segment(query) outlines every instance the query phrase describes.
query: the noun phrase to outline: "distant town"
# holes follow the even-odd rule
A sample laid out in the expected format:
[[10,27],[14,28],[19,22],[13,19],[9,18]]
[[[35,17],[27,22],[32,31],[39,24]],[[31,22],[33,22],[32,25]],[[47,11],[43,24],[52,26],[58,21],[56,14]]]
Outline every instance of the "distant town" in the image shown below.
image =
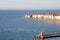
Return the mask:
[[60,13],[50,12],[46,13],[48,14],[39,13],[41,14],[33,14],[27,13],[25,16],[25,18],[29,18],[40,19],[52,20],[59,20],[60,22]]

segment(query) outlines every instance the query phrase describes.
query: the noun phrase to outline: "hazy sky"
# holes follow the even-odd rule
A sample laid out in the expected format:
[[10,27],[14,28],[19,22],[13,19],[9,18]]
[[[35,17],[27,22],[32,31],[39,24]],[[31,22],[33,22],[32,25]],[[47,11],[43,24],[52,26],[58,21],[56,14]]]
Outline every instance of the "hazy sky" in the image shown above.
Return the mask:
[[28,9],[26,10],[33,9],[60,9],[60,0],[0,0],[0,10],[5,10],[9,9],[7,10],[11,9],[9,10],[13,9],[14,10],[15,9],[20,10],[23,9],[21,10],[25,9],[23,10]]

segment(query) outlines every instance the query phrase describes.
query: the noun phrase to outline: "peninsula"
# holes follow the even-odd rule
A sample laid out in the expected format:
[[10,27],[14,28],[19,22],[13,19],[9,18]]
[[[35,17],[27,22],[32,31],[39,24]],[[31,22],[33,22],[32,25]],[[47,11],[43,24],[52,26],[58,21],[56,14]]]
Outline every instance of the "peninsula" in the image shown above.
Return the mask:
[[40,19],[52,20],[59,20],[60,22],[60,13],[50,12],[46,13],[48,14],[39,13],[41,14],[29,14],[29,13],[24,16],[25,18],[29,18]]

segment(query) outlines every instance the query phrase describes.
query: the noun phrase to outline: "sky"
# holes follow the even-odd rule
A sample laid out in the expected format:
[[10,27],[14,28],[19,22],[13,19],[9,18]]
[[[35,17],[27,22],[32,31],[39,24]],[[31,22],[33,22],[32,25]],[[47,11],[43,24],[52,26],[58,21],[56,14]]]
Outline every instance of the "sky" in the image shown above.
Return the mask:
[[32,10],[37,9],[41,10],[48,9],[60,9],[60,0],[0,0],[0,10],[30,10],[28,9]]

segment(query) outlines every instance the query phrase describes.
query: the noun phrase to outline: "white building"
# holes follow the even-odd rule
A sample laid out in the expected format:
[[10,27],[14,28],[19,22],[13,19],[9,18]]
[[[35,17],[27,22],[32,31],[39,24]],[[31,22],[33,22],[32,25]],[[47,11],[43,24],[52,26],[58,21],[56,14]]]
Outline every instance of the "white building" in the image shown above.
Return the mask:
[[25,18],[30,18],[31,14],[30,16],[29,11],[25,16]]
[[55,16],[56,21],[57,20],[60,20],[60,16]]

